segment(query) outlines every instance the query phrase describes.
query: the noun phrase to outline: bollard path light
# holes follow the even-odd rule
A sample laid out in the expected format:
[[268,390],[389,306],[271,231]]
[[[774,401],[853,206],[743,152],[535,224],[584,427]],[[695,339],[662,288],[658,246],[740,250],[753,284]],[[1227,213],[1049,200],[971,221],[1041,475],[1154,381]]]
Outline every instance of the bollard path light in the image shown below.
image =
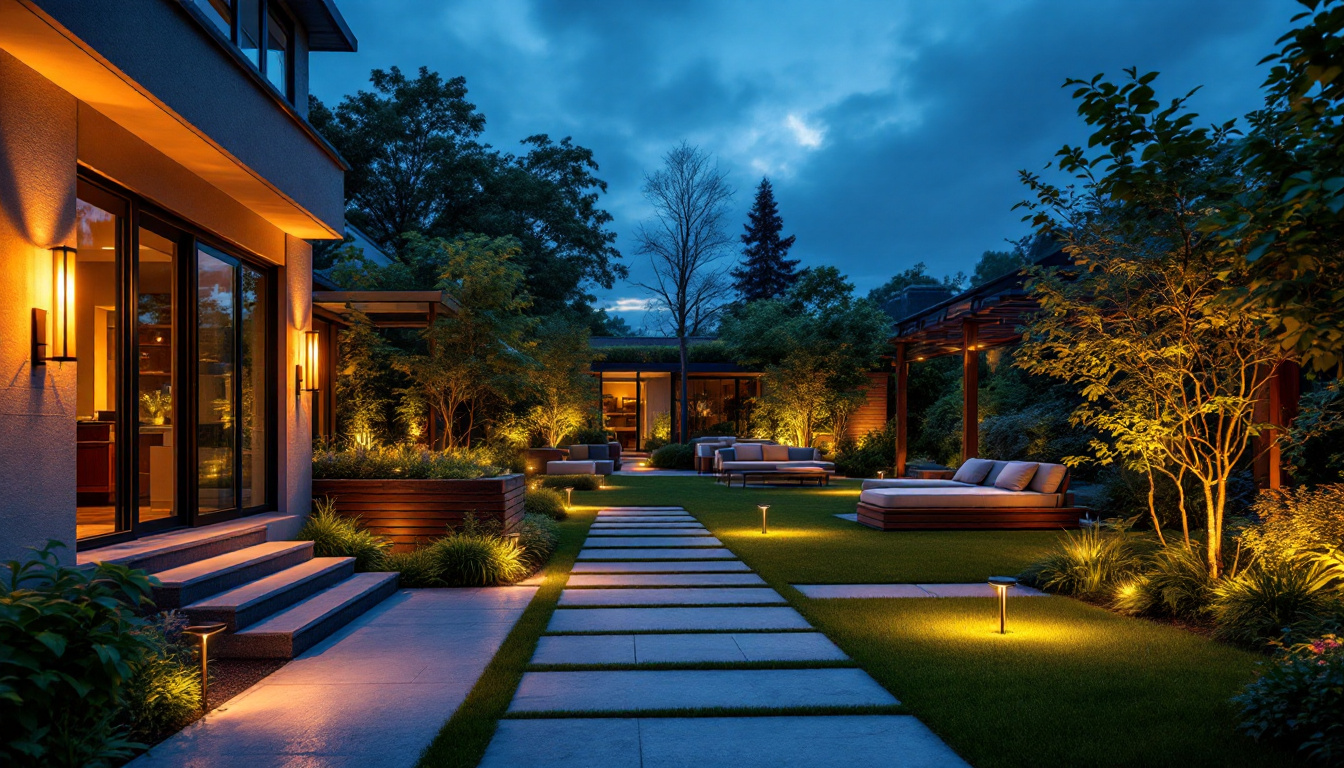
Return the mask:
[[1018,583],[1017,579],[1013,577],[1001,576],[993,576],[988,578],[988,583],[995,588],[999,600],[1000,626],[999,634],[1006,634],[1006,600],[1008,589]]
[[563,488],[566,494],[566,507],[567,509],[572,506],[572,493],[575,487],[569,486]]
[[768,534],[767,519],[767,515],[770,505],[763,505],[757,505],[761,512],[762,522],[762,534]]
[[202,714],[208,711],[208,651],[207,642],[209,637],[225,630],[227,626],[222,623],[210,623],[212,624],[195,625],[189,626],[183,629],[184,634],[194,635],[200,639],[201,681]]
[[879,480],[885,479],[886,470],[878,470],[877,474]]

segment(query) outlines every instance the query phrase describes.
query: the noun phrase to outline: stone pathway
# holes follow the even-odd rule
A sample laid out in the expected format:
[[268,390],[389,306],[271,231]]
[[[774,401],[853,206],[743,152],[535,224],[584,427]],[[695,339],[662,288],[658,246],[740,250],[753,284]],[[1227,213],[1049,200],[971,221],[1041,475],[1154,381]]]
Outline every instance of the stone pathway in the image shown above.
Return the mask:
[[[855,708],[893,706],[898,702],[680,507],[601,509],[508,712],[519,717],[502,719],[481,764],[485,768],[597,768],[811,766],[940,768],[967,765],[912,715],[847,714]],[[715,717],[658,716],[712,708]],[[807,708],[833,710],[836,714],[796,715],[785,713]],[[716,716],[743,709],[742,717]]]
[[517,586],[482,589],[404,589],[242,694],[130,763],[131,768],[234,768],[300,768],[410,768],[468,694],[536,592],[536,587]]

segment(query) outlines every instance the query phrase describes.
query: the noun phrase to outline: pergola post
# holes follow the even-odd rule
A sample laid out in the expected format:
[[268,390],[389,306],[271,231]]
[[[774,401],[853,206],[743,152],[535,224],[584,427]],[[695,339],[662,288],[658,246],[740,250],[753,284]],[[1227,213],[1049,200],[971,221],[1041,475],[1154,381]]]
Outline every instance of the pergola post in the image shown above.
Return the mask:
[[1255,457],[1252,468],[1257,487],[1268,489],[1280,489],[1283,485],[1282,457],[1279,442],[1281,428],[1289,424],[1296,416],[1300,394],[1300,368],[1296,362],[1284,361],[1278,365],[1265,384],[1260,398],[1256,405],[1254,417],[1258,422],[1273,425],[1255,438]]
[[963,423],[962,456],[963,461],[976,457],[978,452],[978,325],[968,319],[962,324],[963,338],[962,350],[963,356]]
[[895,408],[896,430],[894,469],[894,477],[904,477],[908,453],[908,441],[907,422],[908,402],[907,391],[909,367],[906,344],[896,344],[895,370],[896,376]]

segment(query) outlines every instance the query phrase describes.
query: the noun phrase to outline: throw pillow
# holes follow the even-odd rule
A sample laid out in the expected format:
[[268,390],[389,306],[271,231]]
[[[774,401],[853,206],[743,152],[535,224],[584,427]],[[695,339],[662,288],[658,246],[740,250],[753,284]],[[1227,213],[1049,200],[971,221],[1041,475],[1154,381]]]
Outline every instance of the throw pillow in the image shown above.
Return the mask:
[[1009,461],[994,482],[994,487],[1012,491],[1022,491],[1027,488],[1037,471],[1038,464],[1029,462],[1023,462]]
[[978,485],[984,480],[993,465],[992,461],[972,458],[966,461],[957,471],[952,479],[957,482],[973,485]]
[[1041,463],[1029,486],[1030,490],[1040,493],[1052,494],[1057,492],[1067,472],[1067,467],[1057,464]]
[[568,458],[572,461],[584,461],[589,460],[589,445],[579,444],[581,445],[570,445]]
[[763,460],[769,462],[786,462],[790,460],[789,453],[789,449],[787,446],[773,445],[762,445]]
[[758,444],[745,444],[739,443],[734,445],[737,461],[763,461],[763,456],[762,446]]

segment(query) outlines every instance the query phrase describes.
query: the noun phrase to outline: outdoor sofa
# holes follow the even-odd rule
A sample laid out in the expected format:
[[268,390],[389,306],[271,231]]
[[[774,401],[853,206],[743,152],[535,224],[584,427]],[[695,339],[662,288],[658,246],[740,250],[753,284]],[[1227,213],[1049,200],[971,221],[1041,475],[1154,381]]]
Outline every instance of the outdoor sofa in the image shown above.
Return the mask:
[[798,475],[819,474],[827,481],[835,469],[834,463],[820,460],[819,452],[814,448],[804,448],[767,444],[737,442],[729,447],[716,449],[714,457],[714,472],[721,479],[726,478],[731,486],[731,475],[742,475],[745,485],[747,474],[794,473]]
[[1059,464],[968,459],[950,480],[905,478],[863,481],[857,518],[861,524],[882,530],[994,529],[1041,529],[1076,528],[1085,510],[1074,506],[1072,494],[1068,493],[1069,469]]
[[619,442],[606,444],[581,444],[569,446],[566,460],[555,460],[546,462],[546,475],[568,474],[586,474],[609,475],[621,469],[620,450]]
[[773,440],[753,438],[739,438],[735,436],[702,436],[689,440],[690,444],[694,446],[694,467],[698,474],[711,473],[715,471],[715,454],[717,450],[739,444],[774,444]]

